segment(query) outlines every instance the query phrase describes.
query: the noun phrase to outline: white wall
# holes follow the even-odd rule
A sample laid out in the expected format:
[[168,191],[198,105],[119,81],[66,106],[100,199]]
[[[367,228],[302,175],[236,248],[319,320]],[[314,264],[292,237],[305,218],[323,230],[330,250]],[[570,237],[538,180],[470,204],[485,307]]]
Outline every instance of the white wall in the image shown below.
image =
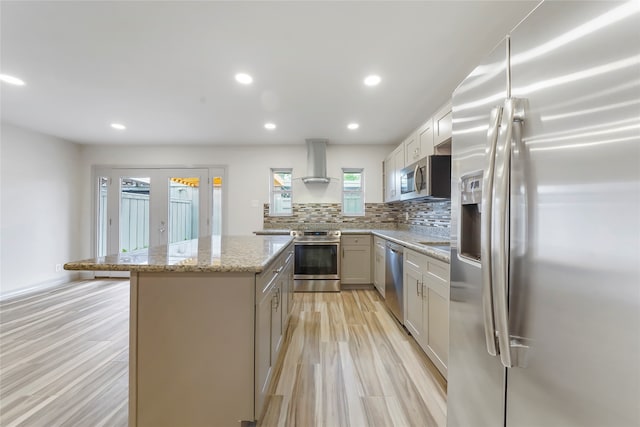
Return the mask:
[[80,168],[80,147],[73,143],[3,123],[0,129],[0,151],[0,298],[5,298],[29,289],[58,284],[77,277],[76,273],[62,271],[56,273],[56,265],[80,258],[80,242],[83,237],[78,231],[80,200],[78,180]]
[[[227,170],[227,183],[226,234],[247,235],[262,228],[262,216],[263,204],[269,202],[269,180],[270,168],[293,168],[294,185],[293,190],[294,203],[327,202],[341,202],[341,180],[334,180],[328,185],[305,185],[299,178],[307,175],[307,156],[305,143],[295,146],[257,146],[243,147],[213,146],[169,147],[165,146],[153,147],[95,146],[86,145],[82,147],[82,166],[83,198],[81,211],[83,236],[83,257],[91,255],[90,238],[92,224],[91,166],[95,165],[148,167],[157,166],[189,167],[204,166],[224,166]],[[327,174],[333,178],[341,178],[341,167],[365,168],[365,202],[383,202],[382,185],[382,161],[395,147],[390,145],[329,145],[327,147]]]

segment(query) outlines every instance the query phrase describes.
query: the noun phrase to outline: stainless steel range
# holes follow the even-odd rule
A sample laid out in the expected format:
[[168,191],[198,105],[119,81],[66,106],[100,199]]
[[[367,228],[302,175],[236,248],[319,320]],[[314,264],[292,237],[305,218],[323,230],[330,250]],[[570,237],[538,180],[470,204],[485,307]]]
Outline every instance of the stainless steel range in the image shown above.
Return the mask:
[[294,288],[296,292],[340,292],[340,240],[341,232],[337,230],[300,230],[289,233],[294,237],[294,248],[295,252],[294,263]]

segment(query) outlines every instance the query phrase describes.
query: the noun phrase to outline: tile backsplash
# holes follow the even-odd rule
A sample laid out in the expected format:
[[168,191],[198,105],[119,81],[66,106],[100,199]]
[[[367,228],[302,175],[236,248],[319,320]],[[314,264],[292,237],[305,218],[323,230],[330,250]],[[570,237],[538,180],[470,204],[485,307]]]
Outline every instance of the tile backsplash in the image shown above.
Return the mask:
[[391,229],[398,228],[442,228],[443,233],[447,233],[450,226],[451,212],[451,203],[447,200],[430,201],[420,200],[390,203],[365,203],[365,216],[342,216],[341,203],[294,203],[292,216],[269,216],[269,204],[264,204],[263,211],[263,225],[265,229],[318,228],[316,227],[350,229],[355,228]]

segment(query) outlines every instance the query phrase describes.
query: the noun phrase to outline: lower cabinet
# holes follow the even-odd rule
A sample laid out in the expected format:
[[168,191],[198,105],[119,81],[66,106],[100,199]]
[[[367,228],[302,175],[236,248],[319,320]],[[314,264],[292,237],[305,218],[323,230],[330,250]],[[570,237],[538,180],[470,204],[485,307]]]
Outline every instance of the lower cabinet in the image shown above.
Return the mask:
[[255,346],[255,412],[257,419],[261,415],[270,384],[274,368],[280,352],[289,318],[289,313],[292,306],[293,290],[293,250],[288,250],[269,269],[258,277],[256,289],[256,323]]
[[341,238],[342,252],[340,272],[341,284],[371,284],[371,235],[351,235],[345,236]]
[[386,240],[379,237],[374,237],[374,268],[373,281],[375,287],[383,298],[385,297],[385,249],[386,251],[385,244]]
[[447,369],[449,338],[449,264],[409,249],[405,249],[404,268],[404,285],[406,301],[405,326],[443,375],[447,378]]

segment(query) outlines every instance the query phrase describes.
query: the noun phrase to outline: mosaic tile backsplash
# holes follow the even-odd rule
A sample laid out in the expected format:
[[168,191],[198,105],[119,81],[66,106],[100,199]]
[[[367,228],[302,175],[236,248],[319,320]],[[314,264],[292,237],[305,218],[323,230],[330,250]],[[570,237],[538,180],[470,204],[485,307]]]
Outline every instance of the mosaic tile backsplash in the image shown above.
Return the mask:
[[420,200],[390,203],[365,203],[365,216],[342,216],[340,203],[315,203],[293,204],[293,216],[269,216],[269,204],[264,204],[263,213],[264,229],[323,228],[356,229],[388,229],[403,228],[418,229],[423,227],[447,229],[441,231],[447,235],[451,217],[451,201],[431,201]]

